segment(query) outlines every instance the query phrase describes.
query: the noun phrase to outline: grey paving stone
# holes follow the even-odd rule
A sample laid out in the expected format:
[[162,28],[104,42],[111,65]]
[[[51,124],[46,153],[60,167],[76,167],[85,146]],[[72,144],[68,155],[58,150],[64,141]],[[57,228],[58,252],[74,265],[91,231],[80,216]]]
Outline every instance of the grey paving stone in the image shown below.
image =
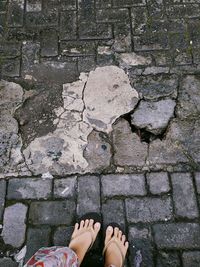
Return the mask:
[[172,205],[171,200],[169,197],[161,198],[155,198],[146,197],[142,198],[138,198],[128,199],[125,201],[126,205],[127,219],[129,223],[148,222],[162,221],[166,221],[172,218]]
[[118,196],[143,196],[146,194],[145,183],[145,178],[143,174],[119,174],[113,175],[115,174],[112,174],[108,175],[102,176],[102,188],[103,196],[107,197]]
[[42,247],[46,247],[50,245],[50,238],[51,228],[48,226],[42,226],[39,228],[28,228],[27,235],[26,246],[27,244],[27,251],[25,259],[25,262],[39,249]]
[[4,207],[5,202],[6,186],[6,181],[4,180],[0,180],[0,221],[2,218]]
[[196,223],[168,223],[164,224],[158,224],[153,226],[155,241],[158,248],[162,249],[166,248],[167,249],[193,249],[200,248],[200,225]]
[[114,156],[114,161],[116,165],[123,166],[127,165],[128,166],[142,166],[145,164],[145,160],[147,155],[147,144],[141,142],[139,137],[134,133],[132,133],[131,128],[126,120],[122,119],[121,119],[114,125],[113,126],[113,140],[115,153]]
[[0,266],[5,267],[17,267],[18,265],[18,263],[14,262],[12,259],[8,258],[0,258]]
[[45,224],[54,225],[63,225],[61,224],[71,225],[73,221],[75,213],[75,202],[70,200],[65,200],[67,201],[62,200],[64,201],[50,201],[36,202],[32,202],[30,206],[29,217],[29,222],[36,225],[41,225]]
[[46,29],[48,30],[43,30],[41,33],[41,56],[48,57],[53,56],[57,56],[58,54],[58,32],[54,29]]
[[20,75],[20,59],[18,58],[14,58],[16,59],[5,59],[2,65],[2,75],[10,77],[19,77]]
[[68,246],[69,242],[70,242],[72,233],[74,228],[73,227],[61,226],[57,228],[56,229],[54,233],[53,240],[53,244],[56,246]]
[[129,261],[130,261],[132,267],[142,266],[147,267],[152,267],[154,266],[153,259],[153,244],[151,238],[151,232],[149,228],[145,228],[141,227],[140,228],[134,227],[130,227],[129,230],[128,239],[130,243],[129,249],[130,253]]
[[74,177],[59,179],[55,179],[54,182],[54,197],[63,198],[75,198],[76,192],[77,182],[77,178],[76,176]]
[[193,218],[197,218],[199,214],[197,204],[197,202],[194,190],[192,178],[190,174],[188,173],[173,173],[172,176],[173,197],[173,199],[175,207],[175,214],[180,217],[184,217],[192,219]]
[[45,199],[51,196],[52,183],[51,179],[31,178],[19,179],[15,178],[9,180],[7,196],[8,199],[38,199],[42,198]]
[[78,190],[77,209],[77,214],[80,216],[86,213],[91,212],[100,212],[100,191],[99,178],[95,176],[83,176],[78,179]]
[[15,27],[22,26],[23,24],[24,7],[24,0],[14,0],[10,2],[9,3],[9,13],[8,22],[9,26]]
[[199,267],[200,265],[200,251],[190,251],[186,252],[183,252],[182,258],[183,262],[183,267]]
[[40,0],[27,0],[26,5],[26,11],[29,12],[38,12],[42,11],[42,1]]
[[3,226],[2,236],[5,243],[17,248],[21,246],[24,242],[25,238],[26,224],[25,225],[27,210],[27,206],[24,206],[26,205],[19,203],[17,203],[13,205],[6,208],[4,213]]
[[104,227],[105,228],[109,223],[114,222],[118,223],[124,230],[125,228],[125,217],[124,204],[122,200],[107,200],[106,202],[102,204],[103,223]]
[[156,267],[181,267],[181,264],[180,259],[177,252],[170,252],[160,251],[157,256],[157,260]]
[[195,179],[197,191],[198,194],[200,194],[200,172],[196,173],[195,174]]
[[149,188],[150,192],[153,194],[158,194],[165,193],[169,192],[170,188],[168,174],[165,172],[155,172],[147,174],[147,181]]
[[76,11],[63,11],[65,12],[61,12],[60,17],[60,36],[61,40],[75,40],[77,36],[77,20]]

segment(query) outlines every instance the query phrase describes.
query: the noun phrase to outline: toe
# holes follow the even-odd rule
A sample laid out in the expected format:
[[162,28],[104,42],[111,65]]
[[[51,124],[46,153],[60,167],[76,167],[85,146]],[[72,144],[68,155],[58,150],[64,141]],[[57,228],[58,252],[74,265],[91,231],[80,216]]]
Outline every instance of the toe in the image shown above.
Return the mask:
[[120,228],[116,227],[114,229],[114,236],[117,237],[118,237],[119,229]]
[[122,231],[120,229],[118,233],[118,237],[121,241],[122,235]]
[[84,225],[84,220],[81,220],[79,229],[82,229]]
[[89,227],[92,227],[94,223],[94,221],[95,220],[91,219],[89,221]]
[[86,219],[84,224],[84,228],[87,228],[89,224],[89,219]]
[[124,235],[122,235],[122,241],[123,245],[126,239],[126,236]]
[[101,224],[98,222],[94,224],[94,228],[95,232],[98,232],[100,230]]
[[74,227],[74,231],[77,231],[79,227],[79,224],[77,222]]
[[125,248],[128,249],[129,245],[128,241],[126,241],[125,244]]
[[106,230],[105,244],[107,244],[107,241],[108,243],[111,238],[112,238],[113,232],[114,231],[112,226],[108,226]]

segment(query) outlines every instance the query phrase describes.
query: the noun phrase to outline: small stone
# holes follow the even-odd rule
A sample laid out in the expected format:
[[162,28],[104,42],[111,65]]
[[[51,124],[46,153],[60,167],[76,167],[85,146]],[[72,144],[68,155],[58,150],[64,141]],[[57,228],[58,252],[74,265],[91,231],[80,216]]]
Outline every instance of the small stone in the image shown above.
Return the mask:
[[145,164],[145,160],[147,156],[147,147],[148,147],[146,143],[142,143],[136,133],[132,133],[131,128],[129,125],[128,121],[124,119],[120,119],[114,126],[113,124],[113,129],[112,136],[113,134],[114,156],[114,161],[116,165],[123,166],[142,166]]
[[25,238],[26,224],[25,225],[26,218],[27,208],[28,207],[23,204],[19,203],[13,205],[6,208],[4,213],[3,226],[2,236],[5,243],[17,248],[21,246],[24,242]]
[[57,228],[56,229],[54,233],[53,240],[54,247],[55,246],[67,246],[69,243],[70,242],[72,233],[74,229],[73,227],[61,226]]
[[42,247],[46,247],[50,245],[50,238],[51,228],[48,226],[40,226],[40,228],[28,228],[27,235],[27,239],[26,243],[27,247],[27,252],[25,258],[25,262],[33,256],[37,251],[39,249]]
[[30,178],[26,178],[24,179],[11,179],[9,180],[7,198],[10,199],[39,199],[41,198],[45,199],[51,196],[51,192],[52,182],[50,179]]
[[182,258],[183,262],[183,267],[199,267],[200,265],[200,251],[190,251],[186,252],[183,252]]
[[73,221],[75,213],[75,205],[74,201],[69,200],[63,201],[54,201],[32,202],[30,206],[29,217],[30,224],[31,223],[37,225],[42,225],[46,224],[53,225],[58,225],[62,224],[71,225]]
[[126,205],[127,219],[129,223],[136,223],[143,222],[145,223],[159,221],[163,221],[168,220],[172,218],[172,205],[171,200],[169,197],[163,198],[155,198],[145,197],[143,198],[137,198],[127,199],[125,202]]
[[145,179],[144,175],[137,174],[133,174],[127,175],[129,174],[114,175],[110,174],[112,175],[106,175],[102,177],[102,189],[103,195],[104,197],[123,196],[143,196],[146,194],[145,183]]
[[124,205],[122,200],[107,200],[102,206],[102,211],[103,217],[104,229],[109,223],[113,222],[118,223],[125,231],[125,216]]
[[156,102],[144,101],[142,100],[137,108],[131,116],[131,124],[141,129],[144,129],[156,135],[160,134],[164,131],[168,124],[174,113],[174,109],[176,105],[176,102],[170,99],[166,99],[168,100],[161,100]]
[[99,178],[95,176],[83,176],[78,179],[78,193],[77,208],[77,212],[79,216],[81,216],[86,213],[91,212],[100,212],[100,189]]
[[192,219],[197,218],[199,214],[197,204],[197,202],[193,185],[192,176],[188,173],[173,173],[172,176],[173,197],[173,199],[175,206],[175,214],[179,217]]
[[169,192],[170,189],[169,182],[168,174],[164,172],[160,172],[158,173],[151,173],[147,174],[147,182],[149,186],[149,189],[152,194],[160,194]]
[[200,225],[196,223],[170,223],[166,224],[158,224],[153,226],[155,241],[158,248],[163,249],[193,249],[200,248]]
[[55,179],[54,182],[54,197],[63,198],[75,198],[77,182],[77,177],[69,177],[71,178]]

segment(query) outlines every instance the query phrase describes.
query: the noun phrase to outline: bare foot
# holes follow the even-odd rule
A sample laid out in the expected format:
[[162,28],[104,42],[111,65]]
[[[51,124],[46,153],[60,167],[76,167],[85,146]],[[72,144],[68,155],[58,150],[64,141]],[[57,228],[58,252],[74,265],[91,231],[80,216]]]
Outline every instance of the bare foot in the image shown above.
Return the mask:
[[105,244],[105,248],[107,246],[106,250],[105,251],[105,267],[107,267],[111,265],[115,265],[117,267],[123,267],[123,262],[125,258],[129,244],[126,240],[126,236],[124,235],[122,235],[122,231],[118,229],[120,228],[115,227],[114,230],[112,226],[108,226],[106,230]]
[[75,225],[74,232],[73,232],[69,246],[77,255],[79,262],[80,265],[86,253],[92,244],[95,240],[100,229],[101,225],[101,224],[97,222],[97,223],[94,224],[94,220],[92,219],[87,219],[84,221],[83,219],[80,223],[80,226],[77,222]]

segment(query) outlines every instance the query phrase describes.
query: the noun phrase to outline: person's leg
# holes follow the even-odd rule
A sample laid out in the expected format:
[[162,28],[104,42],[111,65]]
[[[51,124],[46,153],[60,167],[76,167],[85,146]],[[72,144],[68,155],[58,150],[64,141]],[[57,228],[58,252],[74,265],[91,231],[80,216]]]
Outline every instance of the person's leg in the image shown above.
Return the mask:
[[81,220],[80,224],[76,223],[69,247],[58,247],[42,248],[35,253],[32,258],[28,261],[24,267],[56,267],[60,266],[65,267],[78,267],[81,263],[86,253],[92,244],[95,240],[101,226],[100,223],[94,223],[94,219]]
[[118,229],[120,228],[115,227],[114,230],[112,226],[108,226],[106,230],[105,245],[106,249],[105,250],[105,267],[112,267],[110,266],[117,267],[122,267],[128,248],[129,244],[126,240],[126,236],[121,233],[123,232]]

